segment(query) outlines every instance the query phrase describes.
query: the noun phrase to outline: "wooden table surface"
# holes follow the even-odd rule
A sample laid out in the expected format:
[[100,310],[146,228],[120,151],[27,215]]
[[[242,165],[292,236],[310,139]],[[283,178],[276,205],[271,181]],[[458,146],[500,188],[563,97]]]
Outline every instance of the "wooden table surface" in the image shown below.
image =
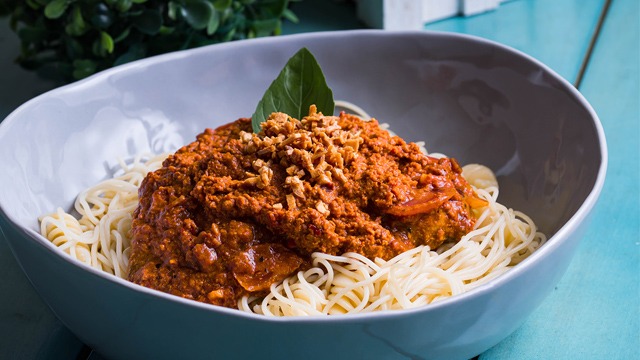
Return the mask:
[[[425,29],[470,34],[494,40],[520,50],[542,61],[575,85],[593,106],[603,124],[608,143],[609,163],[606,182],[588,230],[567,272],[555,289],[523,326],[495,347],[480,355],[478,359],[640,359],[640,189],[640,8],[638,0],[513,0],[502,4],[499,10],[467,18],[454,18],[427,25]],[[99,354],[94,353],[65,328],[40,299],[22,272],[2,237],[0,241],[0,337],[0,359],[100,359]],[[20,104],[50,87],[18,68],[10,60],[18,52],[18,43],[7,30],[0,30],[0,115],[0,120]],[[354,4],[324,0],[306,0],[293,6],[293,10],[301,19],[300,24],[285,24],[284,33],[364,28],[355,18]],[[0,27],[7,27],[6,19],[0,22]]]

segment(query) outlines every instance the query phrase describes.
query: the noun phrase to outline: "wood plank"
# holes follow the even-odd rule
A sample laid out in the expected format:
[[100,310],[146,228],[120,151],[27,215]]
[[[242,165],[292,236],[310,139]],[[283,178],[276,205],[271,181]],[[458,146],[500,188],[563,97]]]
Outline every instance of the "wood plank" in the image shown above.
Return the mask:
[[638,203],[640,199],[640,69],[640,32],[639,28],[640,8],[638,0],[613,0],[584,77],[580,90],[593,106],[601,119],[607,138],[609,157],[607,178],[591,224],[567,272],[553,293],[516,333],[481,356],[481,359],[640,359],[640,353],[640,224],[640,213]]
[[576,79],[584,56],[587,50],[605,0],[584,1],[580,0],[518,0],[503,3],[496,11],[466,18],[457,17],[426,25],[424,29],[455,32],[478,36],[499,42],[525,52],[546,64],[566,79],[572,82]]

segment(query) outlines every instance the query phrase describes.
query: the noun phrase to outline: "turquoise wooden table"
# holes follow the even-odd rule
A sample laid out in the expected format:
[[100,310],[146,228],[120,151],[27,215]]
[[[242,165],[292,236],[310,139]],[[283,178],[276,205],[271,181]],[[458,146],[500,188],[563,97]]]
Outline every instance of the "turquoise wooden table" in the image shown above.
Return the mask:
[[[457,32],[484,37],[514,47],[542,61],[575,85],[593,105],[604,126],[609,148],[609,165],[606,182],[587,234],[567,272],[552,293],[521,328],[495,347],[480,355],[478,359],[640,359],[640,139],[640,8],[638,0],[514,0],[502,4],[498,11],[467,18],[454,18],[427,25],[424,29]],[[100,359],[100,355],[85,346],[61,324],[37,296],[12,256],[4,240],[0,238],[0,295],[0,359]],[[346,2],[304,0],[292,8],[301,19],[300,25],[285,24],[285,34],[313,31],[354,29],[365,27],[355,19],[354,4]],[[21,71],[8,61],[8,52],[17,52],[17,43],[6,35],[0,37],[0,109],[1,119],[22,102],[46,89],[46,85],[36,82],[31,75]]]

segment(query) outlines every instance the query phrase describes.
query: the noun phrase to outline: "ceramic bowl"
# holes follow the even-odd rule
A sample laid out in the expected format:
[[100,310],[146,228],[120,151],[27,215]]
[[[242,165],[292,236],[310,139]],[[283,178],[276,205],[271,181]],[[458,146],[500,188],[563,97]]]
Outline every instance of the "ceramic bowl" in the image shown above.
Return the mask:
[[[313,359],[423,358],[466,359],[487,350],[516,330],[560,280],[575,251],[604,182],[607,156],[604,134],[596,114],[575,88],[543,64],[513,49],[475,37],[429,32],[383,32],[374,30],[309,34],[235,42],[168,54],[121,66],[39,96],[14,111],[0,124],[0,226],[13,252],[36,290],[57,316],[78,338],[109,359],[234,358]],[[58,252],[39,232],[38,216],[61,206],[69,210],[77,193],[107,176],[118,157],[127,158],[143,152],[172,150],[189,142],[206,127],[214,127],[252,114],[259,99],[291,55],[303,46],[311,50],[322,67],[336,98],[356,103],[409,141],[425,140],[428,149],[456,157],[463,164],[473,162],[485,164],[495,171],[501,186],[500,202],[529,214],[550,239],[541,249],[503,276],[469,292],[419,309],[348,316],[273,319],[186,300],[142,287],[89,268]]]

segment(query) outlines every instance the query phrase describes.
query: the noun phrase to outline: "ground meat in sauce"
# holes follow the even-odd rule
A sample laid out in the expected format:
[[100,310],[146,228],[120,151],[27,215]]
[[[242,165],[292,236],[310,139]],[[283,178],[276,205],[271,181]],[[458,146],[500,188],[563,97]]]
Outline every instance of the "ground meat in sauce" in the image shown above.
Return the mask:
[[357,252],[367,257],[388,259],[418,245],[427,245],[434,249],[447,240],[457,240],[475,225],[469,209],[482,204],[461,174],[461,169],[454,159],[436,159],[423,155],[416,144],[408,143],[380,128],[376,120],[364,121],[352,115],[323,116],[312,107],[309,116],[299,120],[276,112],[265,122],[259,134],[252,134],[250,119],[241,119],[214,130],[208,129],[165,161],[162,168],[148,175],[140,187],[140,204],[134,214],[129,279],[138,284],[194,300],[235,308],[239,298],[246,294],[264,295],[271,285],[308,266],[310,254],[317,251],[335,255],[347,252]]

